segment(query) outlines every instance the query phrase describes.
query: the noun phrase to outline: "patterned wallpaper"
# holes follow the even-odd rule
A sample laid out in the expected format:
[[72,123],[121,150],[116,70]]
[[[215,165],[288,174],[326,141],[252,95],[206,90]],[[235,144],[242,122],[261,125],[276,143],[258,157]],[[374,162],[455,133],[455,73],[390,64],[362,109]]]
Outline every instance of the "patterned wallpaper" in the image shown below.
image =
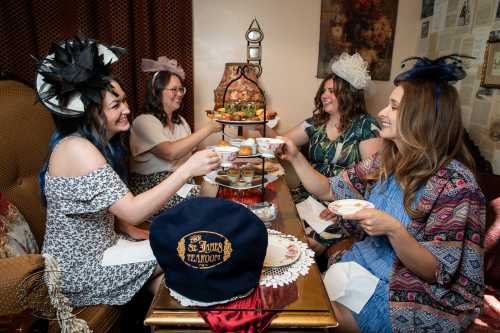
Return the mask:
[[[476,56],[476,60],[471,60],[467,65],[467,77],[456,85],[461,99],[464,124],[474,142],[479,148],[482,154],[492,165],[495,174],[500,174],[500,89],[487,89],[480,87],[482,64],[487,41],[491,31],[500,30],[500,0],[423,0],[422,5],[420,39],[418,45],[418,54],[433,58],[452,53]],[[494,134],[490,136],[490,129],[493,129]]]

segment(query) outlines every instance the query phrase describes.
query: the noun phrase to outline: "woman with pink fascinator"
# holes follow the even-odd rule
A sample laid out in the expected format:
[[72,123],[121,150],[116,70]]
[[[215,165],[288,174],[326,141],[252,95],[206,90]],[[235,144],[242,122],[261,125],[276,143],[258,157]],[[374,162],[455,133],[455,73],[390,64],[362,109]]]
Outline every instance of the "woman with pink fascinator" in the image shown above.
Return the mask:
[[[192,133],[189,125],[181,115],[183,108],[183,98],[186,92],[186,88],[183,84],[185,77],[184,71],[176,60],[161,56],[157,61],[148,59],[142,59],[142,71],[154,73],[147,84],[145,104],[141,114],[134,119],[131,129],[130,140],[131,161],[130,170],[130,188],[134,194],[141,193],[156,185],[175,171],[178,166],[185,162],[200,143],[211,134],[221,130],[221,126],[214,122]],[[172,207],[187,197],[197,196],[200,190],[198,186],[192,186],[190,190],[187,187],[182,195],[176,194],[167,202],[164,208]]]

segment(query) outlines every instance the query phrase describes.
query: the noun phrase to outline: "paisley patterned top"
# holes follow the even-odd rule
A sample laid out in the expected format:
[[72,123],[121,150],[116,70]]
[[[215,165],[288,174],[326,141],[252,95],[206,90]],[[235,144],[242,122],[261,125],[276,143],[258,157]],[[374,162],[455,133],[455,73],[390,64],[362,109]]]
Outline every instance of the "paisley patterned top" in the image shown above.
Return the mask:
[[105,250],[115,244],[120,236],[114,231],[114,216],[107,210],[111,205],[130,191],[111,167],[107,165],[86,175],[77,177],[54,177],[46,174],[47,224],[44,243],[42,252],[53,255],[57,260],[61,271],[61,289],[75,307],[99,304],[123,304],[129,301],[147,281],[152,274],[156,266],[156,261],[110,266],[104,266],[100,264]]
[[[314,168],[322,174],[328,177],[335,176],[347,167],[362,160],[359,148],[360,142],[377,137],[379,128],[375,119],[371,116],[367,114],[361,114],[353,120],[351,126],[332,141],[328,136],[326,130],[326,124],[317,127],[313,125],[313,119],[310,118],[304,121],[303,126],[305,131],[309,138],[309,144],[308,157],[309,161]],[[296,203],[304,200],[310,195],[301,185],[293,191],[293,196]]]
[[[423,218],[411,220],[406,229],[422,246],[427,248],[437,259],[436,282],[431,284],[419,278],[398,260],[393,264],[389,282],[389,303],[391,324],[393,332],[463,332],[479,313],[484,292],[483,244],[485,231],[486,210],[485,199],[471,171],[457,161],[451,161],[428,180],[417,203],[416,208],[425,214]],[[366,176],[376,171],[380,165],[380,159],[377,155],[343,171],[339,176],[330,178],[330,183],[335,199],[354,198],[362,198],[371,184],[365,180]],[[361,240],[364,235],[357,223],[344,220],[340,220],[344,229]]]

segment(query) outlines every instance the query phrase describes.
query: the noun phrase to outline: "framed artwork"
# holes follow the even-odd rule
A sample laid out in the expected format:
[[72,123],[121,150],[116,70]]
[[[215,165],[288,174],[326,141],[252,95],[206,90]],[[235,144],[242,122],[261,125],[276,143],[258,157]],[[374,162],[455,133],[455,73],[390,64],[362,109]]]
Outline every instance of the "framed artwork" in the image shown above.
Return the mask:
[[500,88],[500,40],[489,40],[487,43],[484,59],[482,70],[481,81],[481,86],[489,88]]
[[421,19],[427,18],[428,17],[433,16],[434,4],[434,0],[422,0],[422,6],[421,15]]
[[389,80],[392,61],[392,56],[395,28],[397,16],[398,0],[322,0],[320,30],[320,38],[318,67],[317,74],[318,78],[324,78],[331,73],[329,66],[333,58],[344,52],[351,54],[358,52],[368,63],[371,76],[373,80]]

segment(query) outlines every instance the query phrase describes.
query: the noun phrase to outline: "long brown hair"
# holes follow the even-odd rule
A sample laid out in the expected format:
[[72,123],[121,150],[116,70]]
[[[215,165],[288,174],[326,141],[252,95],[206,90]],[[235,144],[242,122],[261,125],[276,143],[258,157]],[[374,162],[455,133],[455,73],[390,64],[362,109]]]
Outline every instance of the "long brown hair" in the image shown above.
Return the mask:
[[[411,207],[419,188],[425,184],[431,176],[435,175],[439,169],[447,164],[452,160],[457,160],[474,171],[474,162],[463,141],[464,131],[461,115],[461,109],[458,94],[455,88],[448,83],[429,80],[411,80],[400,82],[404,92],[399,108],[398,121],[399,147],[394,142],[389,141],[382,153],[381,168],[377,179],[386,178],[392,174],[404,191],[404,206],[409,215],[413,218],[421,217],[421,213]],[[436,108],[436,90],[440,91],[438,108]]]
[[[182,84],[183,80],[176,74],[169,71],[160,71],[157,75],[152,77],[152,79],[148,81],[144,107],[142,113],[148,114],[152,114],[161,121],[164,126],[167,125],[167,115],[163,109],[162,98],[162,93],[165,88],[168,84],[173,76],[177,76]],[[175,124],[181,124],[180,114],[182,111],[184,106],[184,102],[182,102],[179,109],[174,111],[172,114],[172,122]]]
[[332,74],[323,80],[314,98],[315,108],[313,111],[314,126],[320,126],[326,123],[331,116],[323,110],[323,104],[321,100],[321,96],[325,90],[324,86],[329,79],[333,80],[333,87],[334,93],[338,102],[338,109],[340,116],[339,127],[339,131],[342,131],[349,127],[354,118],[359,115],[367,113],[365,99],[363,90],[352,87],[351,84],[335,74]]

